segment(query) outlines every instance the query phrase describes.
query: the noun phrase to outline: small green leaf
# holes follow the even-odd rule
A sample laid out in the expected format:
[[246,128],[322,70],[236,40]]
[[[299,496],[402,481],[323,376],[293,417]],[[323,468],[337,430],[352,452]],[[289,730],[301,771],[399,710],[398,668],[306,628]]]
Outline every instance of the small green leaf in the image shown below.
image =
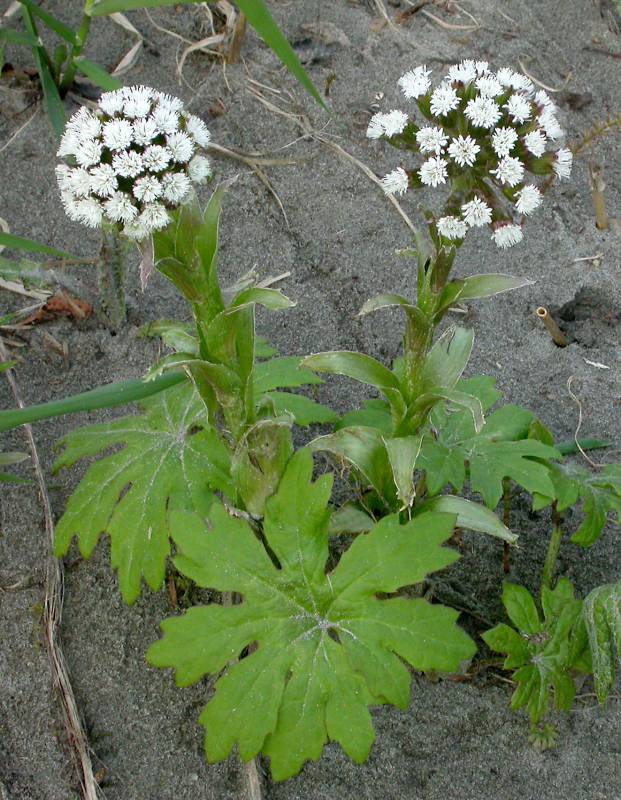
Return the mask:
[[510,531],[489,508],[460,497],[452,495],[443,496],[430,498],[422,503],[415,511],[429,510],[446,513],[451,513],[457,515],[457,526],[461,528],[483,532],[509,543],[515,543],[519,537]]
[[[277,493],[267,503],[263,534],[272,557],[246,521],[229,515],[218,502],[210,511],[208,527],[198,516],[174,511],[171,522],[178,551],[176,566],[201,586],[241,593],[244,602],[227,608],[214,603],[162,622],[163,638],[150,647],[147,658],[154,666],[176,668],[178,684],[185,685],[223,671],[200,720],[206,730],[206,750],[209,761],[224,760],[236,746],[245,761],[262,752],[270,758],[274,780],[285,780],[298,772],[306,760],[319,758],[327,741],[337,741],[354,762],[366,759],[375,736],[368,706],[386,701],[405,708],[409,702],[411,677],[404,662],[419,670],[453,671],[474,654],[474,643],[456,625],[456,612],[424,600],[395,597],[379,600],[377,595],[395,592],[456,560],[457,554],[441,546],[452,533],[454,517],[428,513],[403,526],[396,515],[385,518],[367,534],[359,535],[329,577],[326,572],[331,475],[312,482],[312,457],[308,450],[300,450],[291,460]],[[233,664],[248,645],[255,642],[255,650]]]
[[363,408],[348,412],[339,420],[335,426],[335,430],[347,427],[362,426],[375,428],[386,436],[391,436],[393,429],[393,424],[389,406],[383,399],[373,399],[371,400],[363,400]]
[[526,640],[515,630],[506,624],[502,623],[483,633],[482,638],[491,649],[497,652],[503,652],[509,654],[504,665],[506,669],[514,669],[527,663],[530,659],[530,652]]
[[504,292],[532,285],[534,282],[528,279],[509,276],[502,274],[480,274],[463,279],[463,287],[458,299],[462,300],[488,298]]
[[525,587],[504,581],[503,584],[503,603],[510,619],[522,633],[529,634],[537,634],[542,628],[542,624],[540,620],[536,605],[530,593]]
[[158,590],[164,580],[166,561],[170,551],[168,521],[169,508],[197,508],[204,512],[212,500],[211,488],[226,491],[233,497],[228,450],[208,423],[204,406],[191,384],[185,383],[143,403],[146,414],[121,418],[111,422],[79,429],[60,441],[64,449],[54,466],[55,470],[72,465],[80,459],[103,453],[115,446],[122,444],[123,448],[105,456],[91,466],[69,500],[65,511],[56,528],[55,554],[64,555],[68,550],[73,536],[78,536],[81,555],[89,558],[102,532],[107,532],[111,540],[111,563],[118,570],[120,588],[126,602],[133,603],[139,594],[142,576],[153,590]]
[[64,105],[57,86],[49,67],[42,54],[42,48],[33,48],[36,63],[42,86],[47,114],[57,137],[61,137],[65,127],[66,119]]
[[314,452],[323,451],[330,452],[340,463],[347,462],[357,470],[390,508],[396,498],[395,486],[384,441],[380,433],[376,429],[359,426],[340,429],[334,433],[318,437],[309,443],[308,447]]
[[78,70],[81,72],[95,84],[106,91],[113,91],[122,87],[122,82],[112,76],[101,66],[82,55],[74,59],[74,63]]
[[241,291],[234,299],[229,308],[235,308],[249,304],[257,304],[265,307],[271,310],[277,310],[291,308],[297,305],[288,298],[279,290],[256,287],[250,287]]
[[145,324],[140,330],[140,335],[149,338],[161,337],[162,341],[168,346],[177,351],[183,352],[197,356],[199,353],[198,341],[194,335],[193,326],[173,320],[157,320]]
[[422,386],[424,391],[432,393],[439,389],[454,389],[468,362],[472,350],[474,339],[474,331],[458,327],[446,330],[431,349],[424,363],[422,371]]
[[414,471],[422,443],[422,434],[395,438],[385,438],[384,442],[398,496],[403,508],[408,508],[413,504],[416,494],[414,482]]
[[396,397],[401,397],[399,380],[390,370],[374,358],[365,354],[349,351],[329,351],[306,357],[302,363],[305,368],[337,375],[342,375],[363,383],[373,386],[386,395],[391,404]]

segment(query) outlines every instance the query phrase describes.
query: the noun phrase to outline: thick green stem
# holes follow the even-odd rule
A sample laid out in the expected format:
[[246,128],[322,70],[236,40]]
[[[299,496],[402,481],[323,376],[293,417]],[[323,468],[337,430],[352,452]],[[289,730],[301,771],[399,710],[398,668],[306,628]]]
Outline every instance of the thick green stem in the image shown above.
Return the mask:
[[64,76],[59,88],[61,96],[64,96],[70,89],[74,81],[77,69],[75,59],[79,57],[85,45],[90,29],[93,8],[96,0],[85,0],[81,23],[76,35],[76,42],[72,47],[69,56],[68,65]]
[[552,588],[552,582],[562,538],[563,532],[561,525],[561,517],[557,510],[556,502],[554,502],[552,508],[552,530],[542,574],[541,587]]
[[105,224],[102,228],[102,242],[98,267],[98,275],[101,305],[108,324],[114,330],[120,328],[126,320],[126,286],[127,264],[130,248],[128,240],[121,236],[115,226]]

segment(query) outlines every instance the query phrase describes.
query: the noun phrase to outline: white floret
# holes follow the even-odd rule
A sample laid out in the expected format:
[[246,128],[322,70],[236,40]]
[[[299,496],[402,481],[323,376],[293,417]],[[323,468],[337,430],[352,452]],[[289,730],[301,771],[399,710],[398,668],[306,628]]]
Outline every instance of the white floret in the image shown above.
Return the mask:
[[437,223],[437,227],[440,234],[444,237],[452,240],[464,238],[467,232],[467,224],[461,219],[454,216],[446,216],[440,218]]
[[154,175],[146,175],[136,180],[132,190],[135,197],[139,200],[145,203],[149,203],[161,196],[162,189],[160,181]]
[[118,119],[113,119],[105,124],[102,131],[103,141],[106,147],[113,151],[118,151],[127,149],[133,143],[133,126],[128,120],[120,118]]
[[381,180],[382,187],[386,195],[395,195],[393,194],[403,195],[407,190],[409,186],[409,179],[407,173],[400,167],[385,175]]
[[498,225],[495,229],[491,238],[500,249],[506,249],[518,243],[523,239],[523,235],[521,227],[510,223],[504,223]]
[[524,186],[522,189],[516,192],[517,200],[516,205],[517,212],[528,216],[542,204],[542,195],[539,189],[535,186],[530,184]]
[[211,176],[212,172],[209,160],[203,156],[197,155],[193,157],[188,166],[188,173],[191,180],[195,183],[201,183]]
[[430,76],[431,72],[424,64],[406,73],[399,79],[398,83],[404,95],[408,99],[417,99],[427,93],[431,85]]
[[432,157],[424,162],[418,172],[420,178],[423,184],[433,187],[446,183],[447,173],[447,161],[439,157]]
[[464,219],[467,225],[471,227],[480,227],[489,224],[492,219],[492,210],[480,197],[474,197],[472,200],[462,205],[461,209],[464,215]]
[[207,147],[211,139],[211,135],[204,121],[195,115],[188,115],[185,122],[185,129],[192,137],[197,144],[202,147]]

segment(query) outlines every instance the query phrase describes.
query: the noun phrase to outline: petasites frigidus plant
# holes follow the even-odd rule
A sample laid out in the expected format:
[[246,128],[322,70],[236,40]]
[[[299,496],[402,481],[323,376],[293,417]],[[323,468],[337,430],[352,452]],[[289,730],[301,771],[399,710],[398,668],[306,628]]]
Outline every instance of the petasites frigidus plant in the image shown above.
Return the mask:
[[207,518],[187,512],[171,512],[171,530],[176,547],[175,566],[198,586],[241,595],[241,602],[235,605],[209,604],[163,622],[164,638],[149,649],[147,656],[152,665],[175,668],[179,686],[191,685],[207,675],[221,675],[200,720],[206,730],[205,750],[210,761],[223,760],[236,745],[245,761],[261,752],[270,758],[273,778],[281,781],[297,773],[307,759],[318,760],[327,741],[336,741],[356,763],[366,760],[375,737],[369,706],[390,703],[404,709],[410,702],[411,676],[406,664],[420,671],[454,672],[476,652],[475,644],[456,624],[457,612],[401,591],[457,560],[457,553],[442,546],[454,529],[456,516],[429,512],[404,525],[395,514],[387,517],[353,542],[334,568],[328,571],[331,474],[312,482],[313,465],[311,452],[304,448],[290,460],[276,493],[268,499],[261,525],[234,515],[216,500]]

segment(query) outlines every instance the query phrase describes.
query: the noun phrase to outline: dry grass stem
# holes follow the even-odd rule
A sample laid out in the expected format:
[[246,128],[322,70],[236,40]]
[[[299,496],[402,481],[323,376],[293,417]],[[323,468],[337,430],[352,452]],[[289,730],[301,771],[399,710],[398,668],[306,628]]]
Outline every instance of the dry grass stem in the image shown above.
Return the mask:
[[4,152],[21,133],[27,128],[37,115],[40,109],[38,104],[33,114],[20,126],[18,128],[0,148],[0,153]]
[[[381,182],[368,166],[347,151],[323,133],[318,131],[313,128],[308,117],[304,114],[284,110],[268,100],[257,90],[251,86],[248,91],[269,110],[291,120],[300,127],[304,138],[312,139],[335,151],[342,159],[354,164],[359,169],[375,184],[381,189],[384,194]],[[397,200],[393,195],[384,195],[395,208],[411,231],[415,232],[416,228]]]
[[596,469],[602,468],[605,465],[594,462],[588,455],[580,444],[578,436],[582,426],[583,418],[582,404],[578,396],[572,391],[572,384],[576,376],[572,375],[567,379],[567,389],[571,398],[576,404],[578,408],[578,422],[574,434],[574,441],[578,450],[590,466]]

